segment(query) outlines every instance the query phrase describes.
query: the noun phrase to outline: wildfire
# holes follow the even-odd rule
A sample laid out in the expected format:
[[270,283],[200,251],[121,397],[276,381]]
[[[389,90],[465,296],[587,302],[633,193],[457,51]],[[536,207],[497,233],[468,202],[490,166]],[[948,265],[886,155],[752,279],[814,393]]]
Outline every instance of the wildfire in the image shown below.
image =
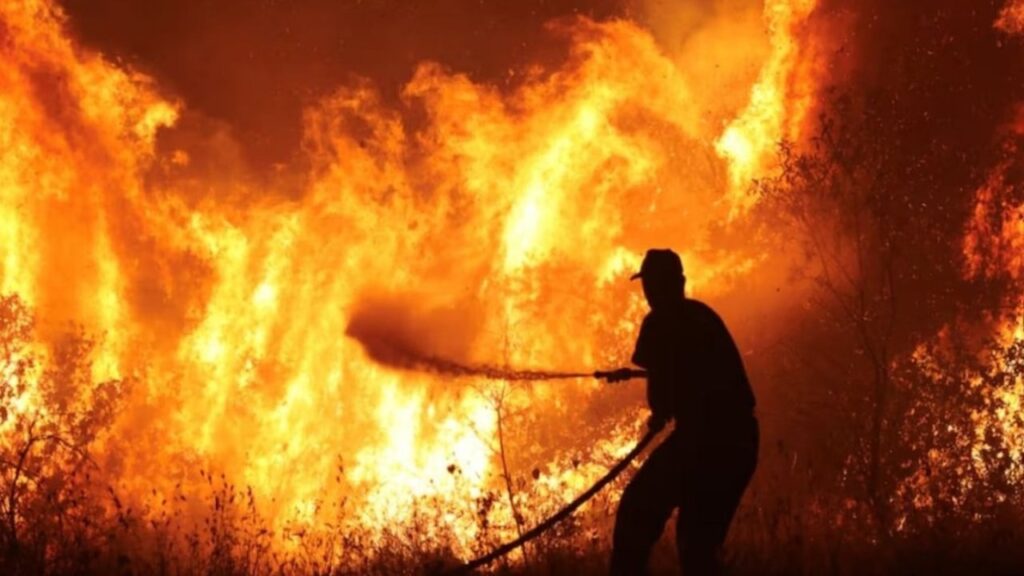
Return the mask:
[[1024,3],[1017,1],[1009,1],[1002,10],[998,19],[995,24],[996,27],[1010,34],[1017,34],[1024,33]]
[[[1015,204],[1010,186],[1006,181],[1006,173],[1010,166],[1009,161],[994,169],[986,184],[977,191],[975,209],[965,237],[964,246],[968,276],[1008,279],[1018,285],[1024,273],[1024,204]],[[989,405],[990,409],[977,415],[975,434],[979,445],[990,435],[1006,440],[1005,449],[1011,465],[1010,475],[1016,482],[1024,478],[1024,422],[1022,418],[1024,403],[1024,376],[1020,371],[1019,362],[1006,355],[991,360],[995,369],[1004,368],[1014,374],[1005,385],[990,392]],[[1017,289],[1009,294],[1004,311],[996,318],[995,345],[998,350],[1011,351],[1024,344],[1024,294]],[[980,456],[976,458],[983,467],[987,460]]]
[[716,152],[729,160],[730,194],[739,207],[749,207],[752,200],[746,196],[749,183],[767,169],[780,139],[799,140],[804,120],[813,98],[814,77],[801,54],[801,45],[798,39],[801,26],[815,8],[817,0],[785,1],[768,0],[765,4],[766,22],[771,35],[772,53],[762,68],[760,77],[752,89],[748,106],[742,113],[730,122],[716,143]]
[[[603,471],[598,465],[570,466],[562,453],[621,454],[633,441],[638,412],[601,404],[602,388],[587,380],[525,386],[400,372],[377,365],[344,333],[355,309],[374,296],[392,299],[431,350],[446,357],[511,365],[581,369],[617,365],[625,359],[643,303],[625,279],[647,246],[674,243],[685,250],[692,287],[711,296],[748,271],[759,256],[738,249],[734,261],[703,261],[701,237],[740,203],[743,184],[768,166],[777,140],[798,136],[815,78],[799,64],[798,29],[815,7],[813,0],[769,1],[764,10],[771,46],[761,66],[746,107],[714,120],[725,129],[709,138],[688,97],[693,91],[727,89],[692,84],[645,30],[632,22],[578,20],[553,27],[572,45],[568,60],[559,69],[535,74],[506,92],[432,63],[422,63],[403,91],[403,106],[425,112],[426,128],[414,130],[365,83],[342,87],[307,110],[304,121],[305,189],[295,197],[243,183],[196,182],[180,177],[197,155],[192,149],[159,152],[158,134],[175,123],[188,102],[174,102],[150,79],[107,60],[70,40],[60,11],[45,0],[16,0],[0,6],[0,293],[18,295],[39,312],[36,336],[43,350],[72,321],[97,337],[93,379],[132,381],[110,432],[99,441],[98,467],[127,498],[142,502],[190,489],[189,470],[216,470],[232,485],[252,487],[262,510],[278,529],[328,525],[322,502],[346,500],[350,521],[379,535],[414,518],[416,502],[431,501],[462,552],[470,552],[479,533],[477,502],[500,484],[499,452],[508,452],[519,470],[542,469],[534,495],[518,503],[537,510],[571,496]],[[590,448],[570,441],[583,405],[596,405],[610,436]],[[540,448],[498,427],[528,410],[536,414],[520,422],[544,440],[566,440]],[[488,518],[511,535],[513,514],[506,501],[493,507]],[[713,150],[722,156],[708,169],[688,159]],[[40,403],[29,389],[16,402]]]

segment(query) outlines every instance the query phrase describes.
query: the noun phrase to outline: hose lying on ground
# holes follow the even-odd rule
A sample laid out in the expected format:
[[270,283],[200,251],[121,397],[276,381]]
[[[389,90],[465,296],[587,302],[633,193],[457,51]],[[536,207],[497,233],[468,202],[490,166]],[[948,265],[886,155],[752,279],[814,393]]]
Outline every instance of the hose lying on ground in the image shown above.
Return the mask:
[[570,516],[573,512],[599,492],[605,486],[617,477],[650,443],[657,434],[656,430],[648,430],[644,436],[629,453],[590,488],[545,521],[523,534],[518,538],[499,547],[487,554],[472,560],[457,568],[444,572],[444,575],[453,575],[467,574],[505,555],[537,537],[559,522]]

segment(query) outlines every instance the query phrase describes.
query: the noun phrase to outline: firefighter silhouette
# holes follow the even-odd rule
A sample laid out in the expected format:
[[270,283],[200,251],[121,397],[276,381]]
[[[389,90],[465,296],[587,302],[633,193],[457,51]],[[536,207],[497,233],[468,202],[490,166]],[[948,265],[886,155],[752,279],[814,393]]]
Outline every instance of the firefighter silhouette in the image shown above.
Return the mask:
[[[675,421],[674,431],[649,457],[625,489],[618,507],[613,537],[611,572],[614,576],[646,574],[650,550],[661,535],[666,522],[677,507],[677,548],[684,575],[715,574],[721,570],[721,549],[735,511],[756,467],[760,429],[754,415],[755,400],[738,350],[722,319],[708,305],[685,297],[685,278],[680,257],[671,250],[649,250],[633,279],[640,278],[650,311],[643,320],[631,362],[647,370],[647,398],[651,412],[649,427],[660,430],[670,419]],[[606,378],[612,382],[630,378],[629,368],[611,372]]]

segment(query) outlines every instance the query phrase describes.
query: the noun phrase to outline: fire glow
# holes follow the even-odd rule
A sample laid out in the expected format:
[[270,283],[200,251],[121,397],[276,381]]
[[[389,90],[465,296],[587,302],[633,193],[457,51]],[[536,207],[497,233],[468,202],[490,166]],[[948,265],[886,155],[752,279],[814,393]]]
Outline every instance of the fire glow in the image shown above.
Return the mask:
[[[466,558],[479,551],[483,516],[497,539],[515,536],[520,515],[534,521],[574,496],[632,446],[643,418],[638,387],[626,408],[600,398],[609,391],[591,379],[526,384],[399,370],[377,363],[349,333],[354,318],[400,332],[429,355],[472,364],[585,372],[624,364],[643,310],[641,295],[626,280],[650,245],[681,246],[692,291],[711,299],[765,272],[765,256],[753,240],[711,257],[705,238],[723,221],[741,237],[756,201],[748,183],[775,170],[778,142],[804,140],[820,86],[815,42],[804,29],[817,4],[814,0],[766,0],[756,39],[732,47],[731,70],[705,74],[659,43],[653,32],[631,20],[593,21],[581,18],[551,24],[549,33],[569,44],[567,59],[555,68],[531,69],[513,88],[497,88],[429,60],[417,65],[394,107],[368,82],[352,81],[304,110],[300,161],[281,169],[280,182],[302,181],[299,192],[277,189],[271,178],[205,181],[189,172],[205,143],[185,143],[168,152],[157,146],[161,133],[179,124],[190,106],[152,79],[72,40],[60,9],[45,0],[14,0],[0,4],[0,295],[15,294],[36,312],[30,351],[43,362],[28,372],[10,411],[48,415],[52,409],[34,387],[71,322],[92,336],[90,381],[114,385],[122,398],[110,425],[94,442],[95,470],[125,503],[156,519],[166,509],[200,518],[199,501],[215,488],[195,474],[248,490],[282,551],[294,548],[290,533],[326,531],[348,523],[378,540],[419,519],[426,501],[437,533],[422,535]],[[998,181],[977,193],[978,217],[965,232],[965,257],[976,264],[967,274],[1021,274],[1020,208],[988,234],[1001,239],[979,249]],[[480,513],[481,498],[505,487],[508,451],[515,467],[535,470],[533,487]],[[1019,313],[998,319],[1007,346],[1022,339]],[[702,41],[727,52],[733,30],[708,26]],[[580,406],[588,407],[589,438],[574,437]],[[517,433],[502,419],[531,410]],[[1019,412],[1020,387],[998,401]],[[1003,255],[992,273],[978,251]],[[1011,28],[1019,11],[1008,6],[1003,26]],[[426,120],[414,128],[407,119],[411,110]],[[760,304],[739,302],[734,311],[752,310]],[[1020,433],[1008,419],[1000,434]]]
[[[233,484],[251,486],[279,528],[292,520],[317,525],[317,502],[349,493],[363,527],[401,523],[416,498],[439,497],[454,514],[495,478],[495,457],[486,440],[496,433],[495,411],[475,384],[389,370],[376,365],[344,334],[353,310],[371,293],[387,293],[425,330],[416,336],[442,356],[519,366],[591,367],[608,365],[622,356],[600,342],[629,343],[641,303],[623,282],[646,246],[645,219],[667,213],[684,197],[661,184],[675,168],[673,158],[719,144],[715,171],[735,167],[734,194],[781,136],[796,49],[789,32],[811,9],[772,1],[765,9],[772,31],[751,101],[719,135],[698,118],[688,95],[696,90],[647,32],[628,22],[574,21],[551,32],[568,35],[572,53],[563,68],[534,76],[508,95],[426,62],[404,88],[403,101],[426,110],[428,125],[419,133],[407,133],[397,112],[382,105],[370,85],[344,87],[306,111],[304,149],[312,166],[307,190],[294,200],[276,199],[273,191],[243,189],[235,199],[198,183],[146,181],[147,171],[188,167],[190,151],[159,157],[153,147],[158,129],[173,125],[186,104],[162,97],[152,82],[76,45],[66,37],[59,12],[45,2],[15,2],[3,6],[5,49],[2,86],[2,292],[18,294],[41,312],[40,328],[74,320],[100,336],[93,370],[96,380],[129,379],[134,385],[101,458],[126,494],[169,493],[177,481],[174,466],[193,465],[224,472]],[[560,385],[536,384],[518,402],[558,404],[598,392],[592,381]],[[678,232],[681,240],[733,206],[708,204]],[[720,263],[694,265],[693,283],[713,292]],[[571,477],[566,490],[587,484],[587,470],[550,470],[553,477]],[[556,270],[577,284],[576,296],[544,278]],[[468,543],[474,536],[473,527],[458,519],[456,534]],[[631,434],[614,439],[612,453],[629,448]],[[334,485],[340,457],[348,489]],[[689,175],[691,186],[713,174]],[[456,487],[449,466],[463,471]]]

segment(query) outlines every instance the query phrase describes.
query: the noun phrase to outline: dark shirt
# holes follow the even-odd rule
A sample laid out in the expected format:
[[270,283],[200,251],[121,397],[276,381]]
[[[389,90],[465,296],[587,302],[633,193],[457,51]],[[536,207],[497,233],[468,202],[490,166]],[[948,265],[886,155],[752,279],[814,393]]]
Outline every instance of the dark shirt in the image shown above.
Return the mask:
[[647,395],[650,407],[655,417],[676,418],[676,428],[728,427],[731,420],[752,415],[755,401],[739,352],[723,321],[710,307],[696,300],[684,299],[674,306],[652,310],[643,320],[632,361],[648,371]]

